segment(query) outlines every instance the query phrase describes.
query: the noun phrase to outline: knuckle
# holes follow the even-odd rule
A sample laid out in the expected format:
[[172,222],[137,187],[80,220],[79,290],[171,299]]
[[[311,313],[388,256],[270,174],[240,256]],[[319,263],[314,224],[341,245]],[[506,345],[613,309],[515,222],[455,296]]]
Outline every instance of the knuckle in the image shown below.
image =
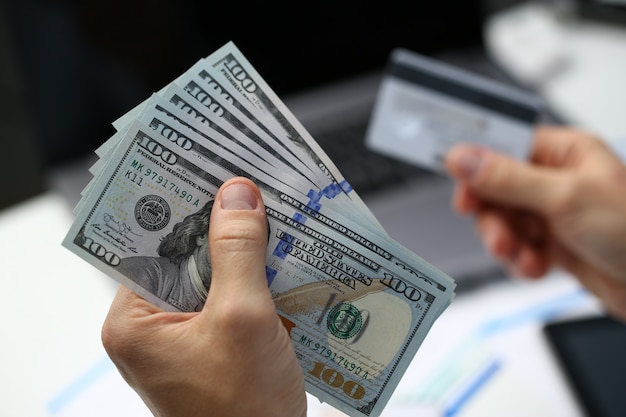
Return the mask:
[[123,351],[123,344],[119,343],[119,333],[116,328],[116,327],[112,325],[108,318],[104,323],[101,330],[101,339],[103,346],[108,354],[112,357],[118,357],[120,351]]
[[221,301],[219,308],[214,311],[213,323],[225,332],[231,332],[235,334],[234,330],[248,335],[252,332],[261,331],[276,320],[276,311],[272,308],[267,308],[263,305],[248,303],[242,303],[240,300],[230,299]]
[[474,185],[479,191],[487,191],[500,192],[507,189],[513,178],[512,173],[508,166],[502,163],[497,155],[492,155],[486,157],[481,168],[475,178]]
[[554,218],[560,218],[575,210],[578,206],[582,196],[587,195],[591,184],[590,184],[582,178],[571,177],[567,178],[563,178],[558,188],[554,189],[555,197],[546,201],[549,206],[545,207],[546,212],[550,214]]
[[110,320],[106,319],[102,327],[101,334],[101,339],[104,349],[114,362],[127,361],[132,361],[136,354],[137,349],[130,333],[125,331],[125,329],[121,326],[113,324]]
[[267,240],[266,232],[262,228],[257,221],[251,221],[244,219],[238,219],[230,221],[226,224],[221,225],[221,227],[215,228],[215,232],[211,234],[212,240],[211,245],[225,251],[234,251],[255,247]]
[[244,232],[241,231],[233,234],[221,234],[209,243],[209,250],[214,270],[214,272],[226,266],[230,270],[243,272],[247,269],[244,267],[250,263],[243,260],[253,259],[258,259],[264,256],[267,245],[267,240],[250,231]]

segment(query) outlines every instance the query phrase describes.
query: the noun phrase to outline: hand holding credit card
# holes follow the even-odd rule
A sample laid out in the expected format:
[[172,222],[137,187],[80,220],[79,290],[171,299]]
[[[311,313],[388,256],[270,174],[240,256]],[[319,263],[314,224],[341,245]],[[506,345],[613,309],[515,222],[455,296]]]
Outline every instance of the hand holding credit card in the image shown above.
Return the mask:
[[366,145],[373,150],[404,161],[444,173],[443,160],[448,150],[457,143],[468,142],[484,146],[520,159],[526,159],[530,151],[533,127],[539,115],[540,101],[534,95],[403,49],[397,49],[392,52],[385,75],[381,83],[366,137]]

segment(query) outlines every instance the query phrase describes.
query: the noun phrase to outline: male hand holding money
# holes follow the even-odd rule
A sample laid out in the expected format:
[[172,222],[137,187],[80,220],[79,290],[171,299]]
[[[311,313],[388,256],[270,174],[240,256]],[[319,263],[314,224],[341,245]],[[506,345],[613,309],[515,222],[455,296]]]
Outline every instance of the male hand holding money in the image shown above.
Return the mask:
[[[96,151],[100,158],[89,170],[95,176],[83,191],[83,197],[75,209],[76,218],[62,245],[121,283],[155,307],[144,304],[140,311],[156,313],[148,317],[193,323],[209,309],[221,318],[231,310],[222,305],[247,304],[236,293],[218,298],[217,306],[208,306],[214,302],[214,275],[226,259],[247,273],[245,265],[255,265],[236,251],[215,253],[206,230],[213,234],[210,216],[221,186],[236,177],[250,179],[258,188],[265,209],[265,290],[270,289],[275,325],[278,313],[304,377],[307,392],[353,417],[378,417],[433,324],[454,298],[454,280],[389,237],[334,164],[231,41],[200,61],[166,87],[113,123],[118,131]],[[247,385],[269,387],[273,374],[249,373]],[[125,373],[141,393],[152,392],[150,375],[135,379],[132,372]],[[279,365],[259,344],[250,356],[271,366]],[[231,342],[229,350],[239,353],[232,366],[252,367],[252,359],[242,360],[244,348]],[[185,342],[174,346],[162,339],[163,349],[182,360]],[[147,327],[137,332],[138,336],[148,337],[162,332],[149,324],[152,319],[140,320]],[[120,336],[106,338],[114,357]],[[130,349],[130,356],[145,361],[152,356]],[[121,325],[120,320],[111,320],[105,336]],[[175,383],[164,382],[171,390],[155,387],[156,392],[174,392]],[[238,386],[233,381],[224,381],[222,388]],[[163,366],[179,368],[165,357]],[[185,339],[177,329],[173,342]],[[177,363],[189,373],[198,369]],[[132,360],[121,360],[122,372]],[[221,326],[227,339],[235,336]],[[123,317],[115,305],[113,317]],[[157,314],[155,308],[175,314]],[[157,372],[156,361],[149,367]],[[139,387],[137,380],[149,381]]]
[[228,416],[232,417],[257,416],[306,416],[306,400],[303,375],[287,332],[277,315],[265,278],[265,253],[267,245],[267,225],[263,202],[257,187],[248,179],[236,178],[225,183],[218,193],[212,210],[209,243],[213,269],[213,280],[206,304],[199,313],[167,313],[122,286],[117,294],[103,328],[102,337],[107,351],[128,383],[136,390],[155,416]]

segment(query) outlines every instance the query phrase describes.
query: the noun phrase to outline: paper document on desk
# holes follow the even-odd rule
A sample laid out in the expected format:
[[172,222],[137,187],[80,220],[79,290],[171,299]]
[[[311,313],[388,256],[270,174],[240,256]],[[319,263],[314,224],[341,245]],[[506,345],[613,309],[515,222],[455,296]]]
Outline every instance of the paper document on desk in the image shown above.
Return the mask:
[[330,160],[232,43],[228,43],[116,122],[118,132],[96,152],[101,158],[90,170],[94,176],[75,210],[76,218],[62,245],[158,306],[171,311],[198,311],[203,307],[210,286],[211,274],[207,248],[194,255],[195,243],[186,253],[178,236],[195,223],[206,233],[209,215],[216,192],[224,181],[239,175],[255,181],[263,196],[268,221],[269,239],[266,261],[266,278],[278,312],[289,333],[304,373],[308,392],[351,416],[379,416],[429,329],[454,298],[455,281],[389,237]]
[[403,49],[396,49],[391,55],[385,75],[381,83],[366,136],[366,144],[370,149],[404,161],[444,173],[443,160],[448,150],[456,144],[463,142],[478,144],[510,155],[520,159],[526,159],[530,151],[533,129],[539,114],[540,102],[536,97],[524,92]]

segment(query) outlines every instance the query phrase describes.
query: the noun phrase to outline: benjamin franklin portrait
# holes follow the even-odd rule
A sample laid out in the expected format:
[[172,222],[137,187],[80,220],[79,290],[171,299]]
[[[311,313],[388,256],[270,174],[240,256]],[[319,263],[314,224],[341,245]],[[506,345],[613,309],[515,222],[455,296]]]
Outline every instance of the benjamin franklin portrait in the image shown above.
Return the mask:
[[211,281],[212,272],[208,248],[208,231],[210,215],[213,205],[213,199],[197,212],[189,215],[175,225],[171,233],[164,237],[157,250],[159,256],[152,257],[144,256],[131,257],[123,259],[117,268],[120,272],[161,299],[183,311],[199,311],[203,308]]

